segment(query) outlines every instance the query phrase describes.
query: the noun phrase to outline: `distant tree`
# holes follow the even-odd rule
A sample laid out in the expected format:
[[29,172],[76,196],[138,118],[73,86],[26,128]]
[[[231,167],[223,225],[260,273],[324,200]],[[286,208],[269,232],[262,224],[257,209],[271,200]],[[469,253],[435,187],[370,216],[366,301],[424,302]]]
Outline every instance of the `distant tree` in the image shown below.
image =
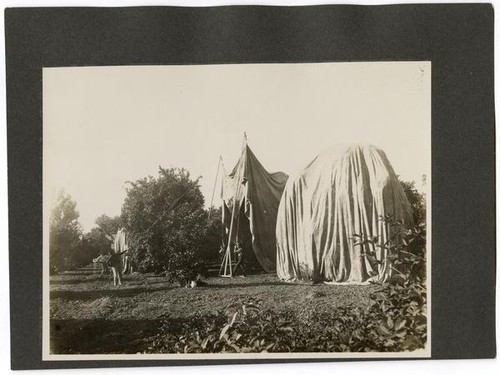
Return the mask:
[[50,268],[51,272],[65,270],[75,267],[77,265],[82,237],[82,231],[79,221],[79,214],[76,208],[77,204],[68,193],[61,192],[58,197],[55,205],[51,212],[49,226],[49,244]]
[[105,214],[100,215],[102,216],[97,217],[95,221],[96,227],[102,234],[109,238],[115,235],[121,225],[121,217],[119,216],[111,217]]
[[88,251],[92,253],[92,257],[94,258],[101,254],[107,254],[113,249],[111,248],[112,240],[106,237],[98,227],[93,227],[89,232],[84,235],[84,238],[89,249]]
[[[415,181],[408,182],[400,180],[400,182],[404,190],[410,204],[412,208],[413,214],[413,218],[415,225],[425,222],[426,218],[426,199],[425,195],[417,190]],[[425,185],[425,176],[423,176],[423,181]]]
[[122,209],[122,220],[130,236],[130,245],[132,258],[142,272],[150,272],[163,273],[173,280],[186,281],[193,278],[205,261],[202,256],[207,228],[207,212],[203,209],[204,199],[199,187],[198,180],[193,180],[187,170],[176,168],[165,169],[160,167],[157,178],[151,176],[130,182]]
[[101,254],[108,254],[111,250],[112,252],[113,238],[121,224],[121,218],[118,216],[113,217],[103,214],[96,219],[95,222],[96,226],[92,228],[89,232],[85,234],[85,243],[88,248],[88,252],[90,252],[94,258]]

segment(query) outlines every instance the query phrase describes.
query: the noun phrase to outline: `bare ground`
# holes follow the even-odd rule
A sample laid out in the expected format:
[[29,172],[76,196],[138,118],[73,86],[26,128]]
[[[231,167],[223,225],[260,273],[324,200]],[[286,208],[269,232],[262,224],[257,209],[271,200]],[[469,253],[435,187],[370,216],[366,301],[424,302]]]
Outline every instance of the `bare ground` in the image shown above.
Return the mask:
[[183,318],[196,314],[213,314],[219,311],[228,311],[239,305],[251,301],[258,304],[262,310],[271,309],[277,312],[291,311],[298,315],[318,312],[331,311],[341,306],[365,307],[369,302],[369,296],[377,286],[308,284],[302,283],[286,283],[279,281],[275,275],[251,275],[244,278],[210,278],[206,280],[209,286],[196,288],[185,288],[167,282],[164,278],[151,275],[134,274],[124,276],[124,285],[117,287],[112,285],[111,276],[100,277],[92,267],[51,277],[50,286],[51,352],[56,353],[132,353],[141,352],[149,338],[156,335],[164,317]]

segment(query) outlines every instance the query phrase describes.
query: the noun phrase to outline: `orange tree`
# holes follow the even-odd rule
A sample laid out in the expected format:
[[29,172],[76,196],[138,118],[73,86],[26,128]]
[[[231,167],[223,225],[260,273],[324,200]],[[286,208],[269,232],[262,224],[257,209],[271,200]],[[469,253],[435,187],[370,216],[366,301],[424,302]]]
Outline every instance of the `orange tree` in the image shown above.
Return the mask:
[[121,215],[122,221],[130,234],[131,242],[131,255],[141,272],[152,272],[165,275],[171,279],[185,282],[195,277],[205,262],[204,250],[208,227],[207,220],[207,212],[204,208],[204,198],[199,187],[198,179],[192,179],[188,171],[181,168],[171,168],[167,169],[160,167],[157,177],[149,176],[129,183]]

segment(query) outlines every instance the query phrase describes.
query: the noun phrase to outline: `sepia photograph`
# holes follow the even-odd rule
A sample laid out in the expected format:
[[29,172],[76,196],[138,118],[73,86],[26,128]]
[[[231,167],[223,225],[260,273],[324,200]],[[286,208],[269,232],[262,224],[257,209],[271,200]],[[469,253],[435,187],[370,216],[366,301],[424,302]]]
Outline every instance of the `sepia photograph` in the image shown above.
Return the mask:
[[347,62],[246,64],[47,67],[42,70],[43,144],[43,360],[294,358],[429,358],[431,353],[431,87],[431,61],[385,61],[381,62]]

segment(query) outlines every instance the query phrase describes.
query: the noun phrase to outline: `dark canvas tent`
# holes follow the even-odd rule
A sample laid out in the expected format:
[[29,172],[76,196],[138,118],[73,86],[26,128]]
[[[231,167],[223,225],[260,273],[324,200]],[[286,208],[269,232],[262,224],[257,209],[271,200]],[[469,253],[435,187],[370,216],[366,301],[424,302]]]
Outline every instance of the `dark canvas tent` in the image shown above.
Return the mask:
[[392,167],[383,151],[371,145],[355,145],[353,146],[340,146],[319,155],[296,177],[288,181],[280,203],[277,221],[277,275],[284,280],[303,279],[317,281],[321,280],[346,283],[363,283],[371,278],[383,281],[387,278],[391,271],[387,263],[387,254],[379,247],[375,247],[379,264],[362,255],[362,246],[356,245],[353,235],[378,236],[379,243],[385,243],[390,235],[387,226],[380,218],[390,215],[406,224],[412,224],[411,207]]
[[276,272],[276,217],[281,196],[287,180],[288,176],[282,172],[268,173],[245,142],[241,155],[233,170],[229,174],[223,173],[222,193],[223,207],[223,221],[227,229],[228,236],[226,253],[226,257],[231,254],[231,248],[237,240],[247,240],[252,249],[256,259],[266,272]]

